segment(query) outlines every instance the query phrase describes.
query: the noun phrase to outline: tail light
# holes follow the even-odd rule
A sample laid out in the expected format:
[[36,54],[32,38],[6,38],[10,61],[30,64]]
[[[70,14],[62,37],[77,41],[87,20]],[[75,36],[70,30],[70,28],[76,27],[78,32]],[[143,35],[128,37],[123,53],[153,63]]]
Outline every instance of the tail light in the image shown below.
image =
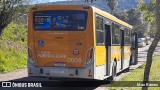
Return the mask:
[[93,56],[93,48],[91,49],[89,49],[87,53],[86,64],[89,65],[87,64],[91,63]]
[[28,48],[28,58],[29,62],[32,62],[30,63],[35,64],[34,61],[33,53],[31,48],[29,46]]
[[28,57],[31,58],[33,57],[31,48],[28,47]]

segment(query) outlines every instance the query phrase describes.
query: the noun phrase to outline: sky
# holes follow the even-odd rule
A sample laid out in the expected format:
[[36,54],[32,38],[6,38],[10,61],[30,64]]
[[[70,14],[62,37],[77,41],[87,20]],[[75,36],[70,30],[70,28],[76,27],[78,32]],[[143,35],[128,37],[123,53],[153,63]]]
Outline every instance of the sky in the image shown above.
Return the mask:
[[35,0],[38,2],[32,2],[32,4],[39,3],[44,3],[51,2],[64,1],[68,1],[66,0]]
[[67,1],[65,0],[47,0],[50,2],[62,1]]

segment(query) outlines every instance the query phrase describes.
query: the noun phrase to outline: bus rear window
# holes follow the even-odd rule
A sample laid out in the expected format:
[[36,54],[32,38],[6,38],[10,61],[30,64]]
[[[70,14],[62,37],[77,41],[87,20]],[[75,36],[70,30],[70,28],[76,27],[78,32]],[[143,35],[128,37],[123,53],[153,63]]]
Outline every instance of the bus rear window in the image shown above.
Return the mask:
[[43,31],[47,30],[60,31],[82,31],[86,29],[87,19],[88,13],[86,11],[70,10],[51,10],[47,11],[37,11],[33,13],[33,21],[34,29],[37,30],[45,30]]

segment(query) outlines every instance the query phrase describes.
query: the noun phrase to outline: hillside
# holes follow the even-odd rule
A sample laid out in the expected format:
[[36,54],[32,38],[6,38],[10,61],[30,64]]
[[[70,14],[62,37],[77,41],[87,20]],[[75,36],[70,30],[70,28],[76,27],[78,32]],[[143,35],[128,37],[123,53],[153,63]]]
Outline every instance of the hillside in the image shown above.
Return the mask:
[[27,26],[26,26],[22,24],[19,24],[11,23],[4,29],[4,33],[3,31],[0,41],[0,73],[7,72],[17,69],[26,67],[27,57]]
[[[119,3],[118,8],[119,9],[121,10],[126,9],[137,8],[138,3],[137,0],[119,0],[118,5]],[[146,2],[144,3],[149,3],[150,0],[143,0]]]
[[[54,2],[46,3],[44,4],[51,5],[68,5],[72,4],[81,5],[91,5],[101,9],[105,11],[109,11],[109,8],[108,8],[106,0],[95,1],[92,3],[88,2],[90,3],[86,3],[82,0],[71,0],[67,1],[62,1]],[[119,0],[118,5],[118,10],[124,10],[133,8],[137,8],[138,3],[137,0]],[[150,0],[145,0],[146,3],[149,3]]]

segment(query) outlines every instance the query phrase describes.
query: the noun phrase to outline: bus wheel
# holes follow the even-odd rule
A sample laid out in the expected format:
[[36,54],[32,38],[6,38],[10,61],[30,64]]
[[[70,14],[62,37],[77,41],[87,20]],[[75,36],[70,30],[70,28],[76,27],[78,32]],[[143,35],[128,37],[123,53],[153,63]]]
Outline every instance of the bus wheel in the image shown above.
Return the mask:
[[116,71],[116,67],[117,67],[115,60],[113,63],[112,69],[112,73],[111,80],[114,81],[116,80],[116,75],[117,75]]
[[130,68],[130,67],[132,64],[133,59],[132,58],[132,54],[130,57],[129,63],[129,67],[125,69],[125,72],[129,72]]
[[129,65],[131,65],[135,63],[135,55],[131,55],[131,63],[133,63]]
[[130,56],[129,63],[128,69],[127,67],[124,71],[126,72],[129,72],[132,61],[132,56]]

